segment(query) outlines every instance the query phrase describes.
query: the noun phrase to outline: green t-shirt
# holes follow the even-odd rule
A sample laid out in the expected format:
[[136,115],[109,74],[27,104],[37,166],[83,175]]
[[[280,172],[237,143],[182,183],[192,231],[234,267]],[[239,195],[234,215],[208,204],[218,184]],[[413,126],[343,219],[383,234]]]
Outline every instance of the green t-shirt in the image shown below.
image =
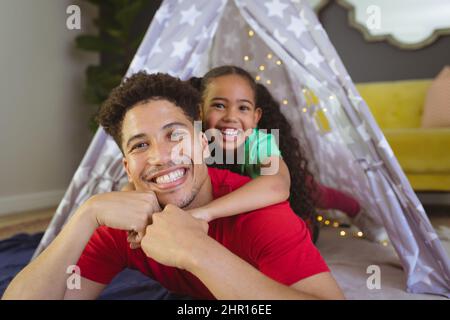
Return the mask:
[[273,156],[281,157],[281,153],[279,149],[275,138],[271,133],[267,134],[264,129],[263,131],[255,128],[250,136],[246,140],[244,145],[245,155],[244,153],[245,158],[244,162],[241,166],[241,173],[246,175],[254,179],[260,175],[260,166],[266,158]]

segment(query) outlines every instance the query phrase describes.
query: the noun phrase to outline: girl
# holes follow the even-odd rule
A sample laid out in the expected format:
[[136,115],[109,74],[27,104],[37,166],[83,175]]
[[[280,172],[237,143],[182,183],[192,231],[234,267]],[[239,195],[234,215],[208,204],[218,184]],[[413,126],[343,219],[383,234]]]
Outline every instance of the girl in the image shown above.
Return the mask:
[[[244,164],[218,165],[214,166],[224,167],[233,171],[250,176],[254,179],[237,190],[213,201],[206,206],[190,211],[195,217],[210,221],[217,218],[238,214],[274,204],[288,199],[294,212],[306,221],[311,230],[314,243],[317,239],[319,230],[315,214],[315,207],[326,209],[337,209],[358,220],[360,228],[366,233],[366,237],[378,241],[386,240],[385,232],[374,227],[372,221],[367,221],[368,216],[361,220],[361,207],[355,199],[339,191],[316,183],[307,168],[307,161],[297,140],[292,134],[290,125],[281,112],[279,105],[264,86],[256,83],[248,72],[236,66],[222,66],[210,70],[202,79],[192,78],[189,82],[202,93],[202,102],[201,113],[205,128],[219,130],[223,137],[220,144],[224,152],[232,150],[236,159],[239,147],[244,150]],[[266,134],[258,130],[258,126],[265,129],[279,129],[279,149],[272,134]],[[275,171],[268,175],[260,175],[262,170],[271,168],[273,163],[279,163]]]

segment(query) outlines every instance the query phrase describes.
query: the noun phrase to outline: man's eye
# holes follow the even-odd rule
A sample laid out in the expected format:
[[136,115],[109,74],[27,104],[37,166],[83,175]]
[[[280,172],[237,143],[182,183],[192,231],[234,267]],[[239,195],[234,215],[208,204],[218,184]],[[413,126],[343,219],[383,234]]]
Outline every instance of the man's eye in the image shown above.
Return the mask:
[[147,147],[148,145],[147,143],[141,142],[143,143],[139,143],[133,146],[131,150],[132,151],[142,149]]
[[177,141],[181,140],[184,136],[185,133],[184,132],[176,131],[171,133],[171,141]]

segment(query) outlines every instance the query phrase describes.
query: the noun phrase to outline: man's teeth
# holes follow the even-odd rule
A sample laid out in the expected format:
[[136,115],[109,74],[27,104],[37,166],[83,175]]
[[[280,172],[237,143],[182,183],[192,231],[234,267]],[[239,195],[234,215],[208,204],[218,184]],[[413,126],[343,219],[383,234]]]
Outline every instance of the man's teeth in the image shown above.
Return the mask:
[[238,134],[238,130],[236,129],[224,129],[226,130],[222,130],[222,132],[224,135],[231,136],[236,136]]
[[185,173],[185,170],[183,169],[179,169],[165,175],[157,177],[156,179],[156,183],[159,184],[164,184],[173,182],[183,177]]

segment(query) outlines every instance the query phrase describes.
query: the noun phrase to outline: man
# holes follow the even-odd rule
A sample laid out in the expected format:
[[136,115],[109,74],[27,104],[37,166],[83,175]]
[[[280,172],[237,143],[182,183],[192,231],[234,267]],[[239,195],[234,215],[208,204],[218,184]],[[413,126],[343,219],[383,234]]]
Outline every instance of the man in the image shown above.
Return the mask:
[[[312,244],[304,222],[293,213],[287,202],[236,216],[214,220],[209,224],[193,217],[186,210],[203,206],[213,199],[230,192],[246,183],[249,179],[225,170],[208,168],[202,160],[209,155],[207,141],[202,132],[194,129],[193,120],[198,119],[200,98],[197,92],[186,83],[165,74],[150,75],[138,73],[128,79],[113,91],[101,109],[99,117],[100,123],[114,138],[124,154],[123,162],[130,181],[135,185],[136,191],[106,193],[93,196],[79,208],[60,233],[44,252],[18,274],[7,289],[3,298],[16,299],[95,299],[116,274],[127,267],[136,269],[158,281],[170,291],[198,298],[237,299],[341,299],[343,295],[316,248]],[[76,263],[81,271],[81,289],[69,290],[66,285],[68,267]]]

